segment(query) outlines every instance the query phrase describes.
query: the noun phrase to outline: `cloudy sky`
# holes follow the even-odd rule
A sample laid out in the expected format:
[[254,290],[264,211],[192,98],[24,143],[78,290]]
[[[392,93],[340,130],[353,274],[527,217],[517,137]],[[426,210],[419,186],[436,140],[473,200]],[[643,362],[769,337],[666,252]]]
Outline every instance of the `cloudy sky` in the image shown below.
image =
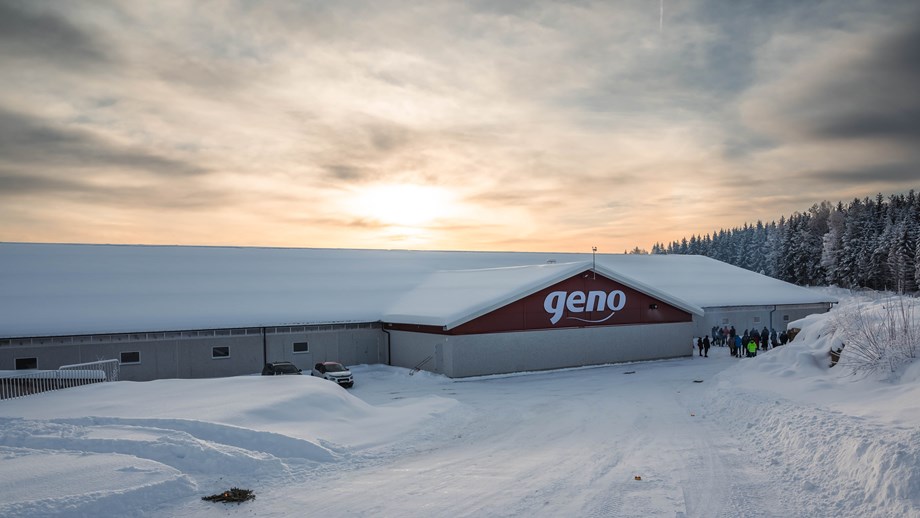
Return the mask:
[[386,0],[261,2],[254,0],[148,2],[0,0],[0,241],[556,251],[616,252],[806,210],[812,203],[903,192],[920,186],[920,9],[916,1],[700,0],[391,2]]

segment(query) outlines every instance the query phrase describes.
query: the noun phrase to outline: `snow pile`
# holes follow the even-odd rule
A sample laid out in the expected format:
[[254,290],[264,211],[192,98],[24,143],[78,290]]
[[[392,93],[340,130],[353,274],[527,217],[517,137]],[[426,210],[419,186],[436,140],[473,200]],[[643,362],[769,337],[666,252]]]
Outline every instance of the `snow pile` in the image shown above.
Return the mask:
[[239,486],[286,480],[297,474],[355,456],[377,444],[390,445],[454,405],[455,401],[438,397],[420,398],[411,404],[384,409],[368,405],[331,382],[307,376],[242,377],[196,380],[160,380],[146,383],[120,382],[91,385],[5,401],[0,406],[0,478],[9,489],[0,498],[0,516],[72,514],[134,515],[149,506],[162,506],[179,499],[191,497],[201,490],[224,490],[219,481],[228,480]]
[[707,403],[707,409],[731,430],[732,435],[743,438],[763,463],[773,467],[774,475],[793,488],[788,495],[805,516],[917,516],[920,501],[920,362],[914,361],[884,375],[868,375],[866,371],[850,368],[845,355],[858,345],[852,342],[841,350],[841,361],[832,368],[830,350],[839,350],[845,341],[854,311],[859,311],[864,320],[882,321],[898,298],[858,296],[847,299],[828,314],[813,315],[788,325],[802,330],[790,344],[764,353],[720,374],[718,388]]

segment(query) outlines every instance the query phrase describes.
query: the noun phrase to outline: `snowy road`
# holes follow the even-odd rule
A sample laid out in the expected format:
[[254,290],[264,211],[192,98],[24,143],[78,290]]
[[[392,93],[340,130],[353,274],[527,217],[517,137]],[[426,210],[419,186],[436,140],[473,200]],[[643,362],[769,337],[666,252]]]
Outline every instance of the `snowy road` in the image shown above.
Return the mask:
[[705,392],[713,387],[705,381],[736,361],[723,349],[715,349],[710,358],[634,364],[447,383],[417,383],[425,377],[399,381],[386,371],[369,371],[353,394],[376,406],[436,393],[460,401],[463,405],[450,415],[442,416],[421,436],[412,437],[412,445],[398,442],[353,459],[355,465],[321,473],[299,488],[287,487],[266,496],[300,502],[307,509],[328,509],[333,515],[374,516],[701,516],[791,516],[769,488],[766,477],[752,469],[741,440],[729,437],[699,409]]
[[[382,366],[356,366],[356,388],[347,391],[319,378],[291,376],[105,383],[6,401],[0,407],[0,482],[12,490],[0,493],[0,516],[97,516],[560,517],[807,517],[920,516],[920,408],[912,380],[920,380],[920,367],[905,374],[906,385],[858,383],[836,371],[830,372],[800,346],[750,359],[731,359],[726,349],[716,348],[706,357],[462,380]],[[238,506],[203,502],[200,498],[235,486],[255,490],[256,500]]]

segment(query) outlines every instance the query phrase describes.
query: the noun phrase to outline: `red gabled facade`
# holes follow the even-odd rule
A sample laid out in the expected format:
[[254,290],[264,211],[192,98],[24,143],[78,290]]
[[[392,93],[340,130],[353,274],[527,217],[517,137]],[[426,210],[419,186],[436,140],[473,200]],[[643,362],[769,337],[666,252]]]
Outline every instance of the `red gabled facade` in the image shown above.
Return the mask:
[[479,334],[548,329],[666,323],[691,322],[693,317],[690,313],[658,299],[588,270],[450,329],[440,327],[405,324],[386,324],[387,329],[455,335]]

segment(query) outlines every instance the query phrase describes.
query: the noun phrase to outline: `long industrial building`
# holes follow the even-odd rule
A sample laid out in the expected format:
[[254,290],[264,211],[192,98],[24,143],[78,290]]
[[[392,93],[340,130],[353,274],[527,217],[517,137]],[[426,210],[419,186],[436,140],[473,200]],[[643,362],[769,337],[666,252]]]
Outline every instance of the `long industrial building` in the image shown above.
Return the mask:
[[0,370],[45,369],[103,359],[120,359],[120,379],[143,381],[164,378],[220,377],[258,373],[265,362],[288,360],[307,370],[316,362],[334,360],[349,364],[389,364],[461,377],[687,356],[693,337],[708,334],[713,326],[733,325],[737,329],[785,329],[787,322],[830,309],[834,298],[701,256],[552,253],[263,248],[3,243],[0,249]]

